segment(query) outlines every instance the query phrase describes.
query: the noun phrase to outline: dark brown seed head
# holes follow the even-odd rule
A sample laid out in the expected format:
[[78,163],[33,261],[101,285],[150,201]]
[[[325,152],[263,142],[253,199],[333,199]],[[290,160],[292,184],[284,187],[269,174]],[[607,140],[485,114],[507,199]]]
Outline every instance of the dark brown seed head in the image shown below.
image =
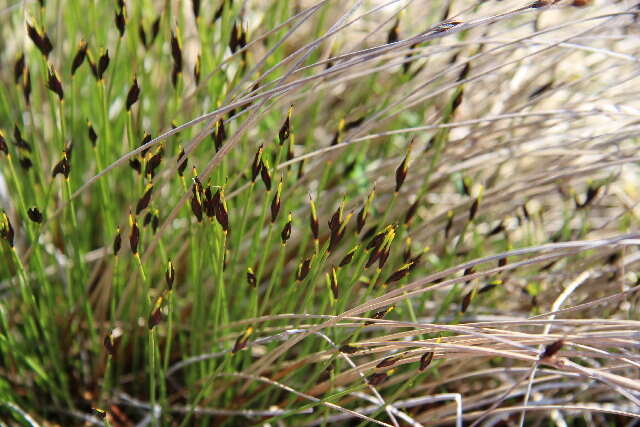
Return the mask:
[[540,357],[541,360],[546,359],[548,359],[552,357],[563,347],[564,343],[565,342],[561,339],[547,345],[544,350]]
[[199,53],[196,58],[196,60],[194,64],[193,75],[194,73],[194,79],[196,86],[199,85],[200,81],[201,73],[201,56]]
[[387,36],[387,44],[396,43],[399,39],[399,34],[398,30],[399,24],[399,19],[396,19],[394,26],[391,28]]
[[242,31],[243,31],[241,25],[239,25],[237,21],[235,21],[231,30],[229,42],[229,47],[232,53],[235,53],[238,49],[240,45],[240,39]]
[[264,159],[262,159],[262,165],[260,169],[260,172],[261,178],[264,184],[267,191],[271,191],[271,177],[268,165],[264,163]]
[[28,171],[32,166],[32,162],[29,157],[25,156],[19,158],[19,162],[22,168]]
[[351,354],[356,353],[359,349],[358,347],[350,343],[349,343],[342,345],[339,349],[340,352],[347,354]]
[[149,330],[151,330],[161,322],[163,316],[161,311],[161,307],[158,307],[153,310],[152,311],[149,317],[148,322],[148,326]]
[[339,292],[337,276],[337,271],[335,266],[333,266],[332,269],[331,273],[327,273],[329,274],[330,283],[330,287],[332,292],[333,298],[337,300],[339,297]]
[[410,155],[413,144],[413,139],[409,146],[408,151],[405,157],[402,162],[398,167],[395,174],[396,181],[395,192],[399,192],[406,178],[408,171],[409,167]]
[[112,334],[107,334],[104,339],[103,342],[104,347],[108,354],[108,355],[113,356],[115,355],[116,349],[114,341],[111,335]]
[[410,205],[406,212],[405,217],[404,223],[408,226],[411,222],[416,212],[420,202],[420,199],[416,199],[414,203]]
[[246,346],[248,342],[249,338],[253,332],[253,328],[252,327],[248,327],[236,340],[234,345],[232,349],[232,353],[234,354],[246,347]]
[[96,63],[94,61],[92,56],[90,52],[87,52],[87,60],[92,74],[97,81],[100,80],[98,71],[98,67]]
[[137,215],[141,212],[147,208],[150,202],[153,191],[153,184],[148,184],[144,194],[143,195],[138,201],[136,207],[136,215]]
[[280,209],[281,203],[281,195],[283,182],[281,178],[279,185],[278,183],[278,185],[276,193],[273,198],[272,200],[271,207],[271,223],[275,223],[276,220]]
[[192,0],[192,10],[195,18],[198,19],[200,15],[200,0]]
[[177,72],[181,72],[183,67],[183,63],[181,45],[180,36],[178,31],[176,28],[176,32],[171,31],[171,52],[174,64],[174,68]]
[[122,8],[118,8],[115,13],[115,16],[114,21],[117,29],[121,38],[124,36],[126,19],[125,16],[125,9],[124,7]]
[[98,61],[97,70],[97,78],[98,80],[102,80],[105,73],[109,65],[110,61],[109,53],[107,49],[104,49]]
[[188,163],[188,160],[185,153],[183,148],[181,147],[180,146],[180,151],[177,158],[177,169],[180,176],[183,176]]
[[555,1],[553,0],[537,0],[533,2],[529,7],[534,9],[536,8],[540,8],[545,7],[550,5]]
[[288,112],[287,116],[279,131],[279,142],[281,146],[289,137],[291,132],[290,125],[291,118],[293,106],[290,106]]
[[225,3],[225,0],[220,1],[220,5],[214,14],[213,18],[212,23],[216,23],[214,22],[222,17],[222,16]]
[[427,352],[422,355],[420,359],[420,363],[419,368],[420,371],[424,371],[431,363],[433,359],[434,355],[434,352]]
[[5,137],[2,131],[0,129],[0,152],[5,153],[3,154],[7,155],[9,154],[8,145],[7,145]]
[[91,414],[103,420],[106,419],[107,415],[106,411],[103,410],[99,408],[91,408]]
[[469,291],[469,292],[465,294],[462,300],[461,305],[460,312],[464,314],[467,310],[469,306],[472,299],[473,293],[473,291]]
[[95,147],[95,146],[97,142],[98,136],[90,121],[87,122],[88,130],[88,136],[90,140],[93,147]]
[[152,24],[151,31],[151,39],[149,43],[149,44],[153,44],[159,33],[161,20],[161,16],[158,16],[154,21]]
[[247,281],[250,286],[254,288],[257,286],[257,279],[255,274],[251,268],[248,268],[247,271]]
[[157,210],[155,210],[152,216],[151,223],[153,233],[155,234],[159,226],[159,211]]
[[219,119],[216,123],[214,132],[211,135],[214,141],[216,151],[218,151],[222,148],[224,141],[227,137],[223,119]]
[[191,207],[192,211],[198,222],[201,222],[203,218],[203,211],[201,203],[196,195],[193,195],[191,199]]
[[113,252],[115,256],[117,256],[121,248],[122,239],[121,236],[120,230],[118,227],[117,232],[117,233],[114,239],[113,246]]
[[37,207],[33,207],[28,209],[27,213],[30,220],[36,223],[42,223],[44,218],[42,214]]
[[455,94],[451,104],[451,113],[453,114],[458,108],[461,104],[463,99],[464,94],[464,90],[461,88],[455,92],[457,93]]
[[402,355],[398,355],[400,356],[391,356],[384,359],[376,365],[376,368],[383,368],[392,366],[397,362],[402,359]]
[[130,111],[131,107],[138,101],[140,93],[140,88],[138,84],[137,79],[138,78],[134,77],[133,82],[128,92],[126,102],[126,111]]
[[473,221],[477,213],[477,212],[479,205],[479,198],[475,198],[470,207],[469,214],[469,221]]
[[[146,131],[145,131],[143,135],[143,137],[140,143],[140,147],[141,147],[148,143],[153,139],[150,133]],[[142,149],[141,155],[144,156],[149,152],[150,147],[149,147]]]
[[330,219],[328,223],[329,228],[333,234],[335,232],[337,233],[342,224],[342,219],[344,207],[344,200],[343,200]]
[[155,171],[161,163],[163,154],[164,153],[162,149],[159,149],[148,161],[145,170],[145,176],[152,178],[155,176]]
[[138,252],[138,248],[140,236],[140,232],[136,222],[135,221],[135,217],[134,219],[131,215],[132,220],[131,221],[131,228],[129,238],[129,239],[131,251],[135,256]]
[[214,206],[215,206],[216,218],[219,223],[225,232],[229,232],[229,223],[228,212],[226,202],[224,196],[224,192],[221,190],[219,190],[214,197],[214,201],[217,200]]
[[372,386],[375,386],[380,385],[385,382],[388,378],[388,374],[386,373],[374,373],[367,378],[367,382]]
[[149,211],[145,214],[143,221],[143,227],[145,227],[150,224],[153,216],[153,212]]
[[288,221],[283,228],[281,232],[281,237],[282,243],[284,246],[289,239],[291,235],[292,225],[292,214],[290,213],[289,212]]
[[312,257],[310,257],[303,260],[298,267],[298,269],[296,275],[296,279],[297,281],[301,281],[305,279],[310,271],[311,261],[312,261]]
[[175,270],[173,265],[171,261],[169,260],[165,274],[165,278],[168,289],[170,290],[173,288],[173,284],[175,279]]
[[261,144],[258,149],[254,157],[254,159],[252,165],[252,182],[255,182],[257,178],[260,173],[263,166],[262,159],[263,149],[263,145]]
[[457,81],[461,81],[467,78],[468,75],[470,71],[471,66],[470,62],[467,62],[464,66],[459,75]]
[[28,67],[25,67],[23,75],[22,83],[23,89],[23,96],[26,104],[29,105],[30,103],[31,86],[31,82],[30,73]]
[[394,272],[387,278],[386,283],[392,283],[402,279],[403,278],[410,272],[410,269],[412,265],[412,263],[406,263],[399,268]]
[[340,267],[343,267],[351,263],[352,260],[355,254],[359,247],[359,245],[357,245],[348,251],[339,264]]
[[14,247],[14,240],[15,234],[10,220],[7,214],[4,211],[0,220],[0,238],[6,240],[10,247]]
[[20,83],[23,77],[24,72],[26,68],[25,59],[24,53],[22,51],[14,63],[14,79],[16,84]]
[[62,158],[54,167],[52,173],[52,177],[56,178],[55,177],[59,174],[61,174],[66,178],[64,179],[68,179],[70,172],[70,165],[68,157],[66,153],[63,153],[63,157]]
[[57,75],[57,74],[53,68],[53,66],[49,64],[48,73],[48,80],[47,87],[58,96],[59,100],[62,101],[64,97],[64,93],[61,82]]
[[143,173],[142,172],[142,165],[139,159],[137,158],[133,158],[129,160],[129,166],[133,169],[139,174]]
[[379,269],[383,268],[390,254],[390,245],[387,245],[382,252],[379,257],[378,260]]
[[27,32],[29,37],[43,55],[47,58],[52,50],[53,50],[53,46],[47,34],[43,30],[42,32],[37,29],[36,26],[30,23],[27,23]]
[[148,46],[148,44],[146,32],[143,25],[142,26],[142,22],[139,26],[138,30],[138,34],[141,41],[144,47],[147,48]]

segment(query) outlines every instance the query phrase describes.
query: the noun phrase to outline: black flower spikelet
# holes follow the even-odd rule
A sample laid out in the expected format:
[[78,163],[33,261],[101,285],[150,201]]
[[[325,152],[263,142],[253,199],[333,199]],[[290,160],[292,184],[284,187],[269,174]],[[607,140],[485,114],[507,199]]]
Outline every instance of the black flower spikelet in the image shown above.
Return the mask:
[[126,111],[130,111],[132,106],[138,101],[140,93],[140,88],[138,84],[137,78],[134,76],[133,82],[128,92],[126,100]]
[[61,102],[64,98],[64,93],[61,81],[53,67],[53,65],[49,64],[48,69],[48,78],[47,87],[58,96],[58,97]]
[[74,76],[79,67],[83,64],[86,58],[87,54],[88,44],[84,39],[79,42],[78,48],[72,62],[71,71],[71,76]]
[[0,237],[8,243],[10,247],[14,248],[14,242],[15,234],[14,229],[8,216],[6,212],[2,212],[2,214],[0,217]]
[[291,119],[293,108],[293,106],[290,106],[288,110],[287,116],[279,131],[279,141],[280,145],[284,144],[285,141],[290,138],[291,132]]
[[252,327],[248,327],[236,340],[232,349],[232,353],[234,354],[246,347],[247,344],[250,336],[251,336],[253,332],[253,328]]
[[29,37],[36,46],[45,58],[48,58],[50,53],[53,49],[53,46],[47,34],[42,30],[38,29],[34,23],[27,22],[27,32]]
[[287,222],[283,228],[281,232],[281,241],[284,246],[289,239],[291,235],[292,227],[292,215],[293,214],[289,213]]
[[32,207],[27,210],[27,213],[30,220],[36,223],[42,223],[44,219],[43,215],[42,214],[37,207]]

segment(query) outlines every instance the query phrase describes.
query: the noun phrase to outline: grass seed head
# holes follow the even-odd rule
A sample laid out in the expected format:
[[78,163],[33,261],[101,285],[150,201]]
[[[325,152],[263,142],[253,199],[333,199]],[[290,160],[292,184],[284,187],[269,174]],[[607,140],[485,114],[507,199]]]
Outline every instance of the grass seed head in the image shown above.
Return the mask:
[[261,144],[258,149],[254,157],[251,170],[252,170],[252,182],[255,182],[257,178],[260,173],[263,166],[262,160],[263,150],[263,145]]
[[37,28],[34,23],[27,22],[27,32],[29,37],[43,55],[47,60],[49,55],[53,49],[53,46],[47,34],[43,31]]
[[299,282],[303,281],[306,278],[310,271],[311,267],[311,262],[313,258],[314,257],[308,257],[303,260],[299,265],[296,274],[296,280]]
[[120,39],[124,36],[126,23],[126,9],[123,5],[123,7],[118,7],[115,13],[114,22],[119,34]]
[[22,79],[24,72],[26,68],[24,52],[21,52],[19,56],[17,58],[14,64],[14,80],[16,84],[20,83]]
[[126,111],[130,111],[132,106],[138,101],[140,93],[140,88],[138,84],[137,78],[134,76],[133,82],[128,92],[126,100]]
[[42,214],[37,207],[32,207],[27,210],[28,218],[29,216],[30,220],[36,223],[42,223],[44,219]]
[[147,186],[143,195],[138,201],[136,207],[136,215],[140,214],[141,212],[147,208],[150,202],[153,191],[153,183],[148,183]]
[[555,341],[545,347],[544,350],[540,356],[540,360],[549,359],[556,355],[564,345],[564,340],[560,339],[560,340]]
[[278,138],[279,136],[279,141],[280,145],[284,144],[285,141],[289,139],[291,132],[291,118],[292,114],[293,106],[290,106],[288,110],[287,116],[279,131]]
[[246,347],[247,344],[250,336],[251,336],[253,332],[253,328],[252,327],[248,327],[236,340],[232,349],[232,353],[234,354]]
[[420,371],[424,371],[431,363],[433,359],[434,355],[434,352],[427,352],[422,355],[420,359],[419,368]]
[[246,272],[247,280],[248,284],[253,288],[256,288],[257,284],[257,279],[255,274],[253,270],[249,267]]
[[102,49],[101,54],[99,58],[96,70],[96,76],[98,81],[103,80],[104,74],[109,66],[110,60],[109,53],[108,49]]
[[9,245],[12,249],[14,246],[15,232],[10,220],[6,212],[2,212],[2,216],[0,218],[0,237],[6,241]]
[[283,184],[282,177],[278,185],[277,190],[272,200],[270,209],[271,211],[271,222],[275,224],[280,208],[281,204],[281,200],[282,186]]
[[292,227],[292,215],[290,212],[288,216],[288,221],[283,228],[281,232],[281,239],[283,246],[288,241],[291,235]]
[[1,152],[8,156],[9,154],[8,146],[6,142],[6,140],[4,135],[1,130],[0,133],[0,152]]
[[98,136],[91,122],[89,120],[87,123],[87,129],[89,140],[90,140],[93,147],[95,147],[97,142]]
[[267,191],[271,191],[272,182],[271,177],[271,176],[268,164],[264,160],[262,157],[260,171],[261,178]]

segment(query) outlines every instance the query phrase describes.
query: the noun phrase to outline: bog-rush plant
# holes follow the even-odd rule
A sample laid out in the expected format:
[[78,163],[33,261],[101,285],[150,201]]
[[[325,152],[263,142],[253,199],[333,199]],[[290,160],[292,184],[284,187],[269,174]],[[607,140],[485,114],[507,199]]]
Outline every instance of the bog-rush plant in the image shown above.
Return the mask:
[[638,345],[638,161],[638,5],[625,1],[294,0],[139,1],[38,0],[13,2],[0,8],[0,318],[0,420],[7,425],[414,425],[632,425],[639,417]]

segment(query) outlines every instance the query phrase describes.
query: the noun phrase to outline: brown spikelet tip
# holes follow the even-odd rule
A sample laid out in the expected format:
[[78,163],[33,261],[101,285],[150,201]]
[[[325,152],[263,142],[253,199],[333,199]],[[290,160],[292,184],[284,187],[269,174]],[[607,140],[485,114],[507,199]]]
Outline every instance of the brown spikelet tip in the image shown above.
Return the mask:
[[130,111],[131,107],[138,101],[140,93],[140,88],[136,77],[134,77],[133,82],[131,86],[127,95],[126,104],[126,111]]
[[561,339],[547,345],[544,350],[540,357],[541,360],[546,359],[548,359],[554,356],[564,345],[564,340]]
[[430,365],[432,361],[434,356],[434,352],[427,352],[422,355],[420,359],[420,363],[419,370],[423,371]]

